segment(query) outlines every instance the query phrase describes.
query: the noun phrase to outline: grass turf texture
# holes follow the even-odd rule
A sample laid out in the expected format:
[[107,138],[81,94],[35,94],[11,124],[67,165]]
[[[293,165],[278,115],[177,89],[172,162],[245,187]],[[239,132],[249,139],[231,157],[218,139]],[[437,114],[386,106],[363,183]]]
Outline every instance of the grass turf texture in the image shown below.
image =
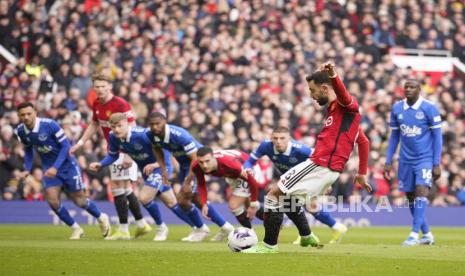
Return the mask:
[[[103,241],[97,226],[85,227],[86,237],[78,241],[66,240],[72,231],[65,226],[31,225],[0,225],[0,275],[166,275],[324,275],[349,275],[353,274],[370,275],[377,274],[394,275],[465,275],[465,230],[461,228],[433,228],[436,238],[437,246],[421,246],[409,248],[404,248],[399,245],[408,236],[409,228],[351,228],[340,245],[325,245],[324,249],[304,248],[290,244],[297,234],[296,228],[284,228],[280,236],[280,254],[243,254],[230,252],[225,242],[221,243],[204,242],[200,243],[186,243],[178,240],[189,233],[189,229],[184,226],[170,226],[169,240],[165,242],[152,242],[153,234],[148,235],[139,240],[123,241]],[[326,243],[330,238],[331,232],[329,228],[313,228],[321,240]],[[259,238],[263,237],[263,228],[259,227],[257,231]],[[212,234],[216,232],[218,228],[211,226]]]

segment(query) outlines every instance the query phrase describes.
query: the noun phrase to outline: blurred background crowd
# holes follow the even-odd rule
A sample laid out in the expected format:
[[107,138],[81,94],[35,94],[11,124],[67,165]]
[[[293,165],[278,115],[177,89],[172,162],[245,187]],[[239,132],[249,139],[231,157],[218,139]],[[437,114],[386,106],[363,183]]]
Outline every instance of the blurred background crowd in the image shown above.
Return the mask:
[[[382,172],[389,133],[388,120],[392,103],[403,98],[403,79],[413,75],[421,81],[423,96],[437,104],[443,119],[444,144],[442,162],[443,174],[433,187],[430,200],[433,206],[465,205],[465,99],[464,80],[448,72],[436,80],[427,75],[395,67],[388,54],[391,47],[447,50],[465,63],[465,10],[463,1],[434,0],[342,0],[338,1],[272,0],[178,0],[135,1],[67,0],[0,0],[0,44],[18,58],[16,66],[3,61],[0,66],[0,190],[2,199],[43,200],[41,189],[42,170],[37,165],[30,178],[21,183],[15,176],[22,167],[24,151],[12,132],[19,122],[15,107],[19,102],[30,101],[36,105],[39,115],[57,120],[73,143],[80,137],[92,115],[89,105],[95,99],[90,76],[97,70],[107,70],[114,80],[114,93],[126,99],[136,112],[138,124],[145,125],[148,114],[153,111],[165,112],[171,123],[188,129],[201,143],[220,148],[240,148],[248,153],[278,125],[289,126],[294,138],[312,146],[321,127],[325,111],[310,99],[305,77],[325,61],[333,61],[349,92],[357,97],[361,107],[362,125],[371,142],[369,181],[376,191],[374,200],[387,195],[395,205],[403,205],[403,194],[398,191],[396,179],[390,183],[383,179]],[[77,155],[90,196],[98,200],[111,200],[109,172],[91,173],[87,165],[106,154],[105,140],[97,137],[87,143]],[[354,153],[343,174],[333,188],[333,194],[342,196],[345,201],[366,195],[352,183],[358,167],[358,156]],[[222,202],[228,190],[222,180],[210,179],[210,201]],[[272,170],[265,159],[261,164],[268,181],[272,181]]]

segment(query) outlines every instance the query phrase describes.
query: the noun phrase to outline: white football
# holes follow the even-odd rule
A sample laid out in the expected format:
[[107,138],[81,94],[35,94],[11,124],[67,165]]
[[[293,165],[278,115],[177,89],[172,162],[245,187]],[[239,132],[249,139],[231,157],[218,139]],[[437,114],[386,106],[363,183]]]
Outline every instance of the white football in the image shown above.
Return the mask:
[[253,229],[251,229],[243,227],[238,227],[240,228],[237,228],[228,235],[228,247],[234,252],[239,252],[243,250],[251,247],[257,244],[258,240],[257,236]]

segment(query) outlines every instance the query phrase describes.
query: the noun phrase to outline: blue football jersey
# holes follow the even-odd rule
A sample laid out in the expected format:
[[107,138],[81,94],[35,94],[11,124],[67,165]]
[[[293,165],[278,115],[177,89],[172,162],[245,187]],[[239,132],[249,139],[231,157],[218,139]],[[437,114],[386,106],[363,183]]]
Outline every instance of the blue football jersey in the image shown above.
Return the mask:
[[427,160],[429,161],[433,159],[433,135],[432,130],[441,127],[441,117],[436,106],[432,103],[420,97],[414,105],[409,106],[405,100],[395,103],[391,112],[390,127],[394,130],[399,130],[400,134],[400,153],[399,160],[408,163],[415,163]]
[[294,140],[290,141],[286,150],[284,153],[279,153],[276,149],[273,144],[270,140],[266,140],[261,142],[258,148],[253,151],[250,155],[248,160],[244,165],[245,168],[249,168],[253,166],[262,156],[267,156],[269,157],[280,174],[283,174],[291,168],[304,161],[308,159],[312,153],[312,149],[304,144],[298,142]]
[[146,132],[149,139],[154,145],[159,146],[169,151],[176,159],[180,164],[185,164],[190,163],[189,155],[196,152],[199,148],[203,146],[186,130],[180,127],[172,125],[166,124],[165,128],[165,132],[163,140],[156,136],[150,131]]
[[[18,125],[15,131],[20,140],[25,146],[27,151],[32,149],[38,152],[41,160],[43,170],[45,171],[51,167],[58,169],[66,167],[73,167],[76,163],[76,159],[67,153],[59,155],[61,150],[65,143],[68,147],[70,145],[69,141],[61,127],[55,121],[50,119],[37,117],[34,128],[30,130],[23,124]],[[25,168],[29,170],[31,168]]]
[[[152,163],[156,163],[156,159],[153,153],[152,148],[152,144],[147,135],[148,129],[136,126],[131,128],[128,132],[126,139],[118,139],[111,131],[109,137],[109,148],[108,153],[114,156],[121,152],[128,154],[137,164],[141,172],[145,166]],[[172,166],[169,152],[163,149],[165,164],[169,173],[172,169]]]

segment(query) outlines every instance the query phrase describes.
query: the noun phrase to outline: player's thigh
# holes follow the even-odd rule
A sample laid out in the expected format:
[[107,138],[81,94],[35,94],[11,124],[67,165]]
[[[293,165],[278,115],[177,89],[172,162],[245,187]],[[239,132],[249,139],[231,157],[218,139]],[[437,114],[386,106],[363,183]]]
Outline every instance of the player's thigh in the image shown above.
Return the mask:
[[415,190],[418,195],[416,196],[426,196],[428,192],[432,185],[432,166],[433,168],[432,162],[421,162],[414,167],[415,173]]
[[152,186],[144,184],[139,194],[139,201],[144,205],[148,203],[155,198],[156,195],[158,191],[158,189]]
[[332,185],[336,181],[340,174],[325,167],[317,165],[312,162],[308,162],[303,166],[299,167],[296,173],[285,182],[280,181],[278,185],[281,190],[287,194],[297,198],[300,200],[306,200],[306,202],[313,200],[318,196],[324,194],[328,187]]
[[232,195],[229,200],[228,203],[230,210],[234,210],[240,207],[244,206],[247,201],[248,197],[244,197],[233,195]]
[[415,169],[413,165],[407,163],[399,162],[398,174],[399,190],[403,192],[414,192],[415,190]]

